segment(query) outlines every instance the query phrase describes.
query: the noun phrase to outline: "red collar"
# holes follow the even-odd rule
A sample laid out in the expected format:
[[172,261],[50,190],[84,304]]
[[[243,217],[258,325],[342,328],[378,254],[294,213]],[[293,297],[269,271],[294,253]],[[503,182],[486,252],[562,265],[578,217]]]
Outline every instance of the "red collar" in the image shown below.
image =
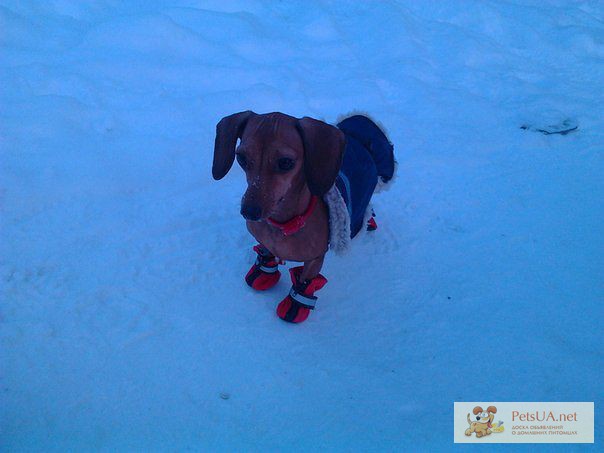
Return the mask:
[[285,222],[281,223],[274,220],[269,217],[267,221],[270,225],[274,226],[282,231],[282,233],[286,236],[292,235],[302,229],[305,225],[306,220],[311,216],[318,201],[318,196],[312,195],[308,206],[304,213],[300,215],[295,216],[291,219]]

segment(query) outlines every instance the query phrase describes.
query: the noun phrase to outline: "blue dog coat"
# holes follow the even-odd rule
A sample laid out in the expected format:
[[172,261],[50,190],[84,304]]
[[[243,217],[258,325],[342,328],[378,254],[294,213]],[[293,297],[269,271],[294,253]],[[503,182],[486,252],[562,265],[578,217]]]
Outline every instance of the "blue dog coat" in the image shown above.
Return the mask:
[[372,195],[377,191],[394,176],[395,165],[393,146],[380,128],[370,119],[362,115],[355,115],[345,119],[336,125],[345,134],[346,142],[342,164],[334,185],[324,198],[329,209],[330,237],[330,247],[337,252],[344,251],[348,246],[351,238],[355,237],[364,227],[371,211],[369,206]]

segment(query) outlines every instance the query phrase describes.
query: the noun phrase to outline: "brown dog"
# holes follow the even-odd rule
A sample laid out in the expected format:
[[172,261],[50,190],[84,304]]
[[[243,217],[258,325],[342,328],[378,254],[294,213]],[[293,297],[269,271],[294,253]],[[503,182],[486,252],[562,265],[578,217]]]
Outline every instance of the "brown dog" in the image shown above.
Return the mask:
[[498,412],[495,406],[489,406],[485,412],[480,406],[476,406],[473,410],[473,413],[476,418],[476,421],[472,422],[470,418],[470,414],[467,415],[467,420],[470,426],[465,432],[465,436],[470,436],[474,432],[478,438],[491,434],[492,423],[494,418],[494,414]]
[[[320,272],[329,244],[330,224],[329,211],[323,197],[333,186],[341,166],[346,143],[346,135],[336,127],[308,117],[300,119],[280,113],[258,114],[246,111],[225,117],[217,125],[212,173],[215,180],[219,180],[227,174],[236,158],[246,175],[248,186],[241,203],[241,213],[246,220],[247,230],[261,243],[253,249],[258,253],[258,259],[246,277],[247,283],[254,289],[263,290],[275,286],[280,274],[277,267],[281,260],[301,261],[305,265],[290,270],[293,286],[288,297],[283,300],[276,311],[283,320],[294,322],[303,321],[314,306],[314,292],[322,287],[327,281]],[[238,138],[241,142],[236,149]]]

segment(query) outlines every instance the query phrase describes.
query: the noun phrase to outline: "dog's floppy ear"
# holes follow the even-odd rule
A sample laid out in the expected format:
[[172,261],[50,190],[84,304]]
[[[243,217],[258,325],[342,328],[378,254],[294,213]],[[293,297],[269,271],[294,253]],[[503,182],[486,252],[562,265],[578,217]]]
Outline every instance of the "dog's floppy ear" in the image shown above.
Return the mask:
[[323,196],[333,185],[340,169],[345,145],[345,136],[339,129],[326,123],[307,117],[297,120],[297,128],[301,136],[304,148],[304,170],[308,186],[311,193],[317,196]]
[[235,146],[238,140],[242,135],[248,120],[252,116],[256,114],[251,111],[244,111],[227,116],[221,119],[216,128],[216,134],[213,160],[212,173],[214,179],[219,180],[223,178],[231,168],[234,161],[235,153]]
[[473,410],[473,414],[476,415],[482,412],[483,410],[480,406],[476,406]]
[[490,406],[487,408],[487,412],[492,413],[497,413],[497,408],[494,406]]

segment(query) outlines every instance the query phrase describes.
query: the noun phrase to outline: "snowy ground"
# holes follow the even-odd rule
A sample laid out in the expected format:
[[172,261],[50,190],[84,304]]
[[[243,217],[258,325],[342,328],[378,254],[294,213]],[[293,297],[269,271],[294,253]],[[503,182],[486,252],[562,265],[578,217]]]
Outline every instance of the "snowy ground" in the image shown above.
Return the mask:
[[[410,445],[435,451],[453,447],[453,401],[596,401],[596,443],[603,442],[602,382],[603,206],[604,5],[600,1],[322,2],[190,0],[177,2],[57,1],[14,1],[0,5],[0,451],[98,450],[399,450]],[[253,243],[237,210],[245,182],[238,168],[217,184],[210,173],[215,123],[224,115],[248,109],[312,116],[330,121],[353,108],[368,111],[387,127],[400,164],[397,185],[374,199],[380,230],[357,241],[348,256],[328,258],[323,272],[329,280],[309,321],[297,327],[278,320],[273,309],[289,288],[286,279],[266,294],[254,294],[243,282]],[[569,118],[580,130],[563,137],[519,129],[524,123],[540,128]]]

